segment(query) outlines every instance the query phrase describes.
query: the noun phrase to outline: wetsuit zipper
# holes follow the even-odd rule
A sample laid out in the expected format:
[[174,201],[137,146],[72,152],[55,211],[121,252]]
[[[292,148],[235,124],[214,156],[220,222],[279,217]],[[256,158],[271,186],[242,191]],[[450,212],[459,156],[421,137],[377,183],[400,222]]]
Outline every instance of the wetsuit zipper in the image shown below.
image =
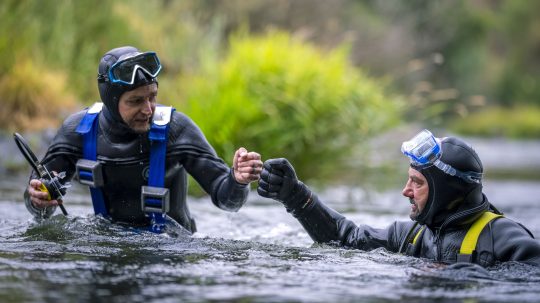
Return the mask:
[[452,222],[462,217],[464,217],[470,214],[478,212],[478,209],[484,207],[481,205],[474,208],[452,215],[446,219],[439,229],[437,229],[435,235],[434,244],[436,245],[437,255],[437,261],[441,261],[442,257],[442,252],[441,245],[439,245],[441,231]]

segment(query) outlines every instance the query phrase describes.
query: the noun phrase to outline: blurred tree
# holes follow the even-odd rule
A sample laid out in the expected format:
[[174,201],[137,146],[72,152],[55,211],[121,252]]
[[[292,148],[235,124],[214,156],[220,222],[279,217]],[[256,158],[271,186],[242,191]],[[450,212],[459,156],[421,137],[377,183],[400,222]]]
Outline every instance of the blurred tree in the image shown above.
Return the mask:
[[[68,86],[83,100],[97,97],[95,82],[96,68],[98,61],[104,50],[113,45],[118,45],[135,38],[123,20],[114,17],[113,3],[109,1],[100,1],[97,6],[93,1],[83,1],[67,0],[55,2],[41,1],[27,1],[7,0],[2,2],[0,12],[0,31],[11,34],[0,37],[0,53],[5,59],[2,64],[7,70],[15,61],[15,57],[28,57],[52,70],[60,70],[67,74]],[[99,13],[90,13],[99,8]]]
[[[408,97],[410,109],[405,118],[440,125],[455,117],[463,117],[480,105],[502,105],[507,108],[514,104],[527,104],[540,107],[540,55],[540,2],[523,0],[503,1],[480,0],[468,1],[461,0],[451,1],[412,0],[404,2],[373,0],[360,1],[354,0],[256,0],[248,1],[190,0],[180,1],[158,0],[74,1],[5,0],[0,2],[0,46],[0,77],[7,76],[20,58],[32,58],[33,64],[53,73],[66,75],[65,93],[86,104],[98,99],[95,83],[96,65],[103,52],[120,45],[134,45],[142,49],[152,49],[159,52],[165,67],[160,79],[164,84],[172,83],[182,75],[198,73],[201,66],[215,61],[207,58],[224,56],[229,35],[247,24],[251,33],[264,33],[269,28],[281,29],[327,50],[333,49],[344,42],[351,46],[350,60],[371,75],[388,78],[395,91]],[[164,96],[171,99],[181,99],[183,92],[176,89]],[[36,102],[30,99],[18,102]],[[7,99],[0,96],[0,103]]]
[[[55,2],[34,0],[23,1],[8,0],[0,2],[0,31],[8,34],[0,35],[0,79],[2,86],[0,93],[0,104],[6,117],[12,114],[20,118],[3,121],[0,127],[12,129],[36,129],[41,127],[57,125],[66,114],[66,108],[73,108],[74,102],[90,104],[99,99],[96,83],[97,65],[103,53],[115,47],[126,45],[133,45],[143,50],[151,49],[159,52],[165,67],[162,77],[166,83],[169,74],[173,76],[181,72],[198,69],[197,58],[200,48],[218,51],[221,38],[219,30],[219,20],[207,26],[200,26],[196,18],[192,16],[192,1],[182,2],[159,1],[149,2],[140,0],[100,1],[86,1],[64,0]],[[27,123],[40,117],[49,122],[32,124]],[[50,106],[46,108],[42,106],[46,99]],[[22,61],[27,68],[19,67]]]
[[496,84],[495,95],[500,104],[506,105],[510,105],[514,103],[527,104],[534,104],[540,107],[540,1],[502,1],[498,7],[499,11],[505,13],[499,15],[498,22],[503,35],[493,42],[496,51],[500,58],[506,62],[501,69],[500,76]]
[[389,76],[395,89],[401,93],[409,96],[411,106],[407,118],[431,124],[441,125],[453,119],[462,117],[485,105],[540,104],[540,66],[538,53],[540,48],[540,2],[523,0],[509,1],[470,0],[444,1],[416,0],[402,2],[374,0],[365,1],[347,0],[326,1],[322,0],[230,1],[207,0],[198,2],[199,6],[208,11],[209,16],[220,14],[226,16],[224,26],[227,32],[232,32],[244,23],[248,23],[253,32],[262,32],[270,26],[287,30],[327,49],[346,41],[351,44],[351,60],[375,76]]

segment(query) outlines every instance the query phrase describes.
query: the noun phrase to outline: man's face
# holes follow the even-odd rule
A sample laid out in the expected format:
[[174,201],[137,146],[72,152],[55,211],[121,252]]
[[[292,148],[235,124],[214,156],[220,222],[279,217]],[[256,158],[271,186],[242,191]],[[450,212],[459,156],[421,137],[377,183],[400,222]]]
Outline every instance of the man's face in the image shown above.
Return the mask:
[[423,210],[426,204],[428,198],[429,192],[429,187],[426,178],[419,172],[413,168],[409,168],[408,173],[408,179],[406,184],[402,192],[403,196],[408,197],[411,204],[410,219],[415,220]]
[[120,98],[118,108],[119,106],[119,112],[124,122],[137,133],[143,133],[149,130],[152,117],[156,104],[156,100],[158,89],[157,84],[153,83],[152,84],[141,86],[133,90],[123,93]]

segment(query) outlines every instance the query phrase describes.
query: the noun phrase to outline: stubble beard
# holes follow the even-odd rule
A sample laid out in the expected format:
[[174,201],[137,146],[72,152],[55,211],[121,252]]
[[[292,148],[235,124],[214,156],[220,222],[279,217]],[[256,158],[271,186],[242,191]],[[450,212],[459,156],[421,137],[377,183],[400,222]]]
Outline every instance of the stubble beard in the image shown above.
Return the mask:
[[142,134],[147,133],[150,129],[151,125],[149,120],[148,122],[144,124],[144,126],[140,123],[134,122],[130,127],[134,132],[138,134]]
[[409,201],[411,205],[415,205],[416,207],[416,209],[414,211],[412,208],[409,216],[411,220],[416,221],[420,213],[418,207],[419,206],[415,203],[414,199],[410,198],[409,197]]

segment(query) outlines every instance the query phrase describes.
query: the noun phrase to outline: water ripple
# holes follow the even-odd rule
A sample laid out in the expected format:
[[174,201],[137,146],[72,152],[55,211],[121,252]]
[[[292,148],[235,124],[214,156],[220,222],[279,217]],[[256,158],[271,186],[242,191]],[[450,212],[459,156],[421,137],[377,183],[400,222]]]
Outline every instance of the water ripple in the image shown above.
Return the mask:
[[[230,214],[216,209],[208,199],[194,200],[192,209],[201,232],[191,236],[182,229],[172,227],[168,233],[160,235],[145,231],[113,224],[104,219],[91,215],[92,209],[88,201],[70,205],[70,216],[57,215],[50,219],[40,222],[30,218],[21,201],[0,201],[0,209],[11,209],[13,213],[0,213],[0,302],[184,302],[385,302],[400,301],[423,302],[439,301],[502,302],[537,302],[540,294],[540,272],[538,268],[518,263],[504,263],[487,269],[457,265],[443,266],[425,260],[399,255],[380,249],[367,252],[324,245],[314,245],[298,222],[287,213],[279,203],[259,201],[247,205],[238,213]],[[380,205],[372,204],[354,209],[345,204],[346,215],[355,221],[381,227],[395,219],[396,210],[389,197],[385,197]],[[528,209],[527,214],[513,213],[523,218],[534,218],[529,214],[540,211],[540,206],[534,201],[522,200],[520,205]],[[536,233],[538,226],[533,222],[524,220]],[[75,201],[84,201],[85,196],[76,196]]]

